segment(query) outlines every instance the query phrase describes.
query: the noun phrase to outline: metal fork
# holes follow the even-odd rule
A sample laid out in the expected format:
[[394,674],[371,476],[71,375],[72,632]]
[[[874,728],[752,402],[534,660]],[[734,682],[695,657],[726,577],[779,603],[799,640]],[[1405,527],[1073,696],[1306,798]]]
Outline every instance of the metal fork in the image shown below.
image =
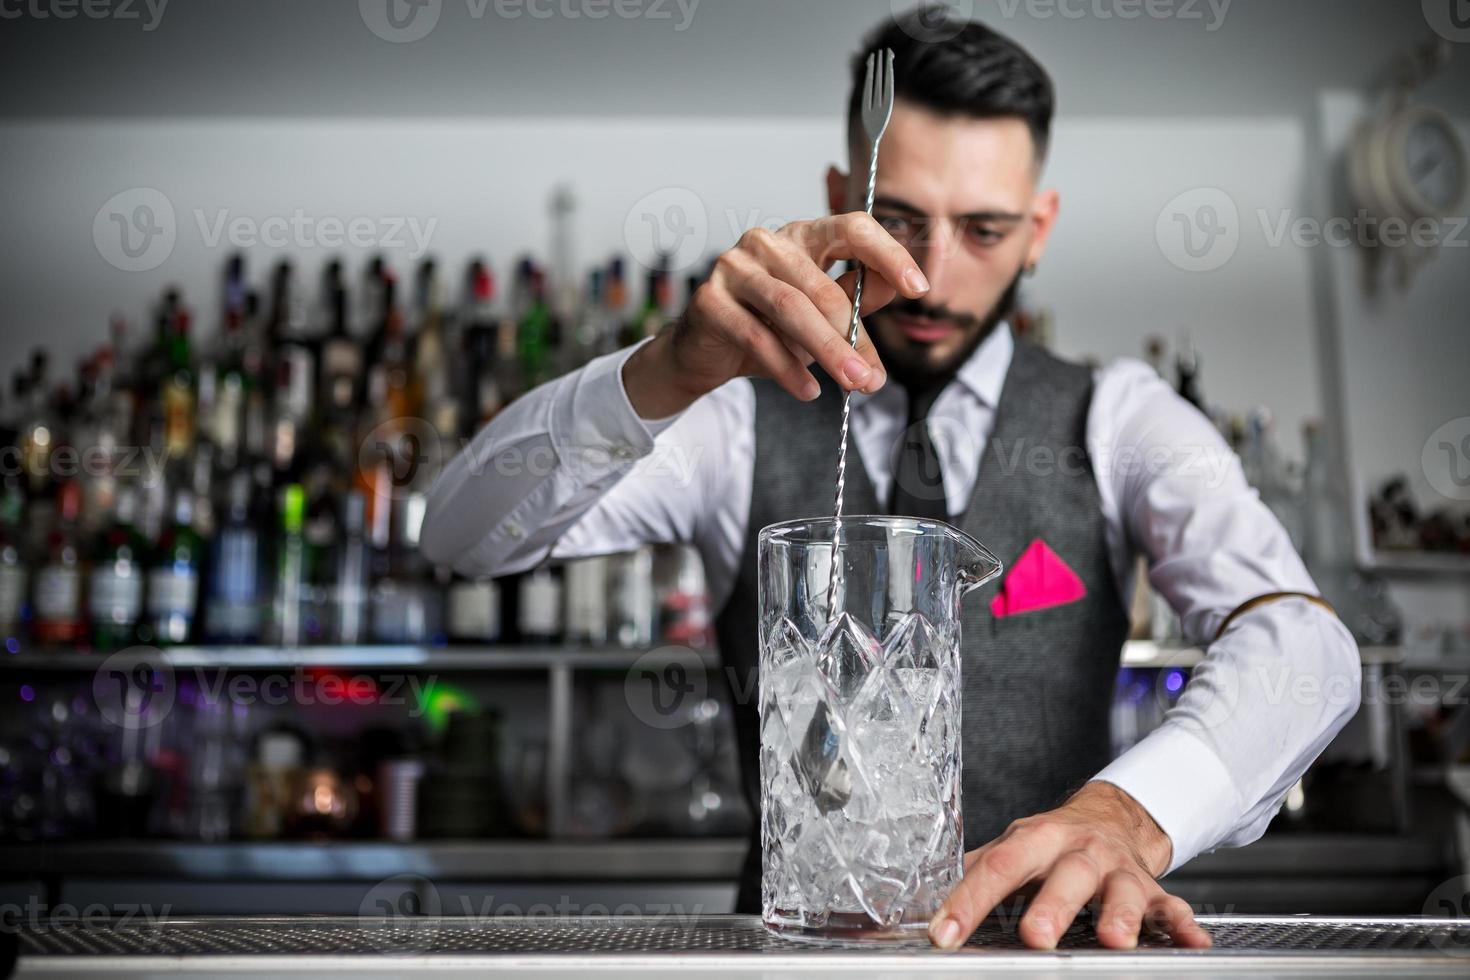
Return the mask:
[[[869,54],[860,120],[871,143],[871,151],[865,208],[865,213],[872,214],[875,195],[879,149],[882,137],[890,121],[894,103],[894,54],[891,48]],[[849,390],[844,401],[835,503],[835,516],[839,522],[843,512],[847,447],[850,423],[851,395]],[[854,289],[853,304],[848,343],[856,350],[866,267],[859,263]]]
[[[874,203],[880,142],[891,120],[895,97],[894,52],[886,48],[868,55],[860,119],[871,146],[865,212],[871,216]],[[850,422],[852,391],[847,391],[843,407],[834,511],[835,516],[833,538],[832,573],[829,591],[829,611],[838,608],[842,563],[839,556],[845,489],[845,476]],[[861,305],[866,268],[859,263],[855,283],[848,345],[857,348]]]

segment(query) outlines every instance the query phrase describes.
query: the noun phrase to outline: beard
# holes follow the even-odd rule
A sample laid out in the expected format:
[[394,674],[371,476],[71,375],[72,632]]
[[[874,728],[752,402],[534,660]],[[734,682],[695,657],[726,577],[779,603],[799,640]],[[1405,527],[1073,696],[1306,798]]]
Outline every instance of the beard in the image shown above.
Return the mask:
[[900,297],[870,318],[876,321],[886,316],[903,315],[953,323],[968,335],[962,347],[942,361],[936,362],[928,358],[925,348],[900,340],[898,347],[885,343],[880,330],[870,329],[868,333],[889,376],[907,389],[920,389],[947,384],[1001,322],[1011,316],[1014,311],[1024,270],[1018,270],[1010,284],[987,314],[979,316]]

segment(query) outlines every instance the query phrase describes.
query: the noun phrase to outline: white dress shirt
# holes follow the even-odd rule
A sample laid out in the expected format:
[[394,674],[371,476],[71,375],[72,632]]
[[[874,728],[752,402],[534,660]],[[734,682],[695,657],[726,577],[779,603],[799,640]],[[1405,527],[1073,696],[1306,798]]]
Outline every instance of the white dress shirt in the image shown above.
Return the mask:
[[[1171,871],[1205,850],[1247,844],[1260,836],[1294,783],[1358,708],[1361,668],[1355,643],[1338,619],[1312,603],[1293,598],[1266,604],[1236,619],[1219,641],[1211,642],[1230,613],[1249,600],[1268,593],[1317,591],[1283,528],[1245,480],[1240,464],[1213,426],[1142,362],[1123,360],[1097,371],[1086,436],[1098,486],[1111,561],[1122,597],[1131,596],[1135,554],[1147,556],[1150,582],[1181,616],[1186,638],[1209,651],[1162,725],[1097,775],[1139,801],[1174,844]],[[748,379],[730,382],[671,420],[640,420],[622,387],[622,367],[635,348],[605,356],[524,396],[493,421],[447,466],[430,494],[421,545],[428,559],[472,575],[514,574],[545,560],[620,552],[647,543],[690,542],[701,552],[716,608],[728,597],[744,549],[755,474],[754,391]],[[963,513],[970,499],[1014,349],[1010,328],[1001,326],[978,348],[938,399],[928,421],[942,463],[950,513]],[[906,393],[895,383],[870,396],[855,395],[852,422],[855,447],[881,501],[892,491],[891,451],[906,423]]]

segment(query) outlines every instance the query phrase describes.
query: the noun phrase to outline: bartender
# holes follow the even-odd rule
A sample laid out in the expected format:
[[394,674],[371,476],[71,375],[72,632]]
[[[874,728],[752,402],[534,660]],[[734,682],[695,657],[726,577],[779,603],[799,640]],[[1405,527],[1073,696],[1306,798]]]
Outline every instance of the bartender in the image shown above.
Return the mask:
[[[1132,949],[1145,925],[1163,929],[1182,947],[1210,945],[1188,906],[1157,881],[1205,850],[1249,844],[1262,834],[1291,787],[1357,709],[1360,667],[1354,640],[1318,593],[1282,526],[1258,498],[1212,424],[1142,363],[1125,360],[1094,371],[1057,358],[1015,336],[1009,321],[1020,282],[1040,265],[1059,214],[1059,194],[1041,184],[1055,104],[1049,74],[1019,45],[981,24],[937,20],[933,11],[880,24],[863,48],[896,52],[897,102],[881,151],[874,216],[862,214],[868,155],[857,114],[865,58],[854,62],[849,169],[825,175],[831,216],[748,233],[719,259],[681,318],[658,336],[536,389],[497,417],[443,473],[430,498],[421,544],[430,559],[471,575],[509,575],[547,560],[619,552],[652,542],[690,542],[701,551],[716,604],[721,655],[745,682],[756,672],[756,536],[763,526],[829,512],[844,392],[854,391],[847,509],[948,521],[972,533],[1006,563],[1007,575],[983,591],[987,628],[964,633],[963,740],[966,874],[929,927],[935,945],[957,947],[997,905],[1018,892],[1032,896],[1019,931],[1028,946],[1051,949],[1084,907],[1095,905],[1100,944]],[[1208,652],[1162,726],[1116,760],[1110,759],[1109,715],[1137,553],[1147,557],[1150,583],[1180,615],[1186,636]],[[736,699],[736,723],[747,789],[757,802],[759,726],[753,699]],[[827,271],[846,259],[869,268],[857,351],[847,344],[854,273],[832,280]],[[760,911],[758,836],[741,882],[737,911]],[[545,465],[495,467],[506,453]],[[690,462],[685,479],[658,459]]]

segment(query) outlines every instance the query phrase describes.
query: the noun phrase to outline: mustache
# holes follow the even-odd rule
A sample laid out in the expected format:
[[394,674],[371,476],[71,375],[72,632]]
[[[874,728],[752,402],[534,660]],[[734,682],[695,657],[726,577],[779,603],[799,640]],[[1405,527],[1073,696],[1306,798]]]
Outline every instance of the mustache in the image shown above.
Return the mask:
[[955,311],[946,307],[932,305],[916,299],[908,299],[900,296],[881,310],[879,315],[893,315],[951,322],[965,331],[986,324],[986,319],[971,314]]

